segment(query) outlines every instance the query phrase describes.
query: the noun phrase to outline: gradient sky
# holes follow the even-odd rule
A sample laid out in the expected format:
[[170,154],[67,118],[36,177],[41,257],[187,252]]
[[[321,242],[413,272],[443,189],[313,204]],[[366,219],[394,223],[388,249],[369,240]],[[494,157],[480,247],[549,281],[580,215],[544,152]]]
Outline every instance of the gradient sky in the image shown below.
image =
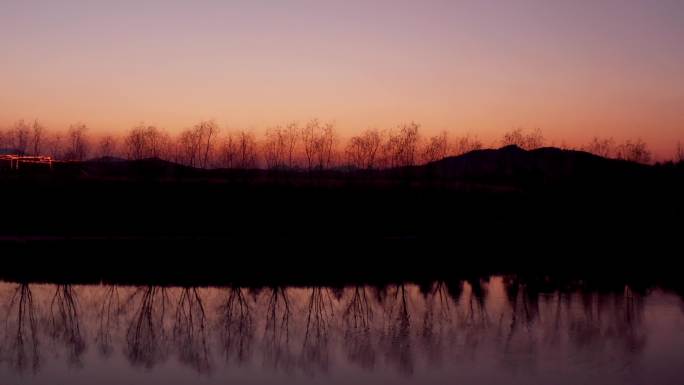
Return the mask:
[[343,136],[370,127],[382,128],[413,120],[421,123],[426,133],[448,130],[475,133],[488,142],[512,127],[540,127],[551,141],[575,144],[586,142],[594,135],[645,139],[659,155],[673,153],[676,141],[684,139],[684,0],[563,1],[537,0],[467,1],[262,1],[0,0],[0,126],[21,119],[40,119],[51,128],[63,128],[76,121],[86,122],[94,131],[124,131],[141,120],[175,132],[205,118],[231,127],[260,129],[276,123],[315,117],[336,121]]

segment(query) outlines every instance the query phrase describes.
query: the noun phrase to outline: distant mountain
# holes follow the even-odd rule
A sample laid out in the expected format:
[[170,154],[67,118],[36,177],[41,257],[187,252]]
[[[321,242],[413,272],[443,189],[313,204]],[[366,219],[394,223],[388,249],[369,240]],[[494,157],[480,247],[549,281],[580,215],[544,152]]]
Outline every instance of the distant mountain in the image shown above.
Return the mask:
[[645,165],[627,161],[605,158],[581,151],[567,150],[550,147],[527,150],[512,145],[497,149],[475,150],[462,155],[449,157],[423,165],[383,170],[358,170],[340,169],[309,172],[305,170],[221,169],[200,169],[156,158],[129,160],[113,157],[103,157],[81,162],[58,162],[53,165],[54,176],[114,179],[173,179],[178,181],[203,180],[257,181],[263,183],[299,180],[306,184],[330,181],[349,181],[357,179],[364,183],[385,181],[402,182],[406,180],[421,181],[427,183],[447,181],[457,189],[459,183],[465,187],[502,188],[516,188],[541,185],[606,186],[623,187],[627,184],[645,184],[661,181],[682,183],[683,165],[673,167]]
[[613,180],[628,177],[644,176],[653,167],[622,160],[604,158],[584,151],[566,150],[550,147],[541,148],[528,151],[512,145],[496,149],[476,150],[459,156],[449,157],[418,167],[417,174],[439,179],[458,179],[506,182],[510,181],[551,183],[555,182],[602,179],[607,178]]

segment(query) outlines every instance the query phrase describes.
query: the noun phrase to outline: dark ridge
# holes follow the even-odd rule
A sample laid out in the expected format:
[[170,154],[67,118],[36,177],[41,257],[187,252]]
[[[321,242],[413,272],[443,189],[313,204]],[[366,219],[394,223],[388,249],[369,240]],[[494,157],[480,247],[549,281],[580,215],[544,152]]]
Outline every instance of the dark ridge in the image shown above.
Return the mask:
[[[27,178],[34,176],[57,180],[78,178],[85,179],[205,181],[231,181],[265,183],[291,180],[323,183],[338,180],[382,184],[386,182],[410,181],[423,184],[447,182],[454,188],[481,187],[492,189],[509,188],[526,188],[543,186],[600,187],[622,187],[625,183],[660,182],[667,178],[681,183],[684,173],[683,165],[645,165],[627,161],[605,158],[581,151],[567,150],[549,147],[528,151],[512,145],[496,149],[475,150],[462,155],[450,157],[423,165],[381,170],[364,170],[339,168],[328,170],[314,170],[214,169],[199,169],[156,158],[133,160],[109,157],[93,159],[82,162],[55,162],[51,171],[43,167],[32,171],[30,166],[22,171],[21,176]],[[0,166],[0,179],[18,177],[2,170]]]
[[[318,275],[320,259],[328,269],[343,271],[342,262],[356,255],[361,262],[377,261],[377,270],[358,262],[356,270],[380,276],[383,271],[398,271],[410,275],[425,270],[429,276],[456,263],[459,269],[483,269],[537,268],[592,269],[598,264],[639,270],[644,264],[631,265],[625,256],[637,254],[649,259],[648,268],[671,269],[674,265],[666,258],[682,250],[681,235],[684,231],[684,164],[649,166],[598,157],[584,152],[544,148],[528,152],[513,146],[495,150],[480,150],[421,166],[387,170],[326,171],[248,170],[202,170],[158,159],[131,161],[102,159],[85,162],[59,162],[52,169],[0,170],[0,251],[23,261],[59,260],[85,254],[111,266],[129,255],[131,262],[124,268],[141,272],[137,260],[179,257],[178,268],[185,273],[193,265],[211,275],[216,268],[207,261],[217,258],[217,264],[259,261],[257,272],[268,268],[280,274]],[[312,261],[310,266],[290,268],[283,261]],[[167,272],[168,264],[157,269]]]

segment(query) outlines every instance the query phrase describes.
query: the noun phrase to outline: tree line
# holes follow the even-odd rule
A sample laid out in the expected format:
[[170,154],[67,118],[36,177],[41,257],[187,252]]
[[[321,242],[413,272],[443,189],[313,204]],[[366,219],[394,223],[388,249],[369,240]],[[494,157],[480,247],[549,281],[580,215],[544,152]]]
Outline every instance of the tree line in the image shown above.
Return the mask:
[[[114,157],[135,160],[158,158],[198,168],[226,168],[247,169],[254,168],[318,170],[335,168],[378,169],[409,166],[426,163],[484,148],[483,142],[475,135],[450,135],[446,130],[431,136],[422,136],[418,122],[404,123],[390,129],[368,129],[342,142],[334,123],[314,119],[302,124],[293,122],[268,128],[260,138],[252,130],[222,130],[215,121],[202,121],[174,135],[161,128],[152,125],[138,124],[121,135],[104,134],[94,135],[84,123],[73,124],[64,132],[50,132],[38,121],[29,122],[20,120],[10,127],[0,131],[0,153],[50,156],[56,160],[79,161],[93,158]],[[560,147],[585,151],[604,157],[622,159],[642,163],[650,163],[653,158],[647,144],[641,139],[619,142],[611,138],[595,138],[578,148]],[[512,145],[528,150],[543,147],[548,143],[540,129],[515,128],[504,133],[492,147]],[[684,147],[678,142],[674,157],[675,162],[684,161]]]

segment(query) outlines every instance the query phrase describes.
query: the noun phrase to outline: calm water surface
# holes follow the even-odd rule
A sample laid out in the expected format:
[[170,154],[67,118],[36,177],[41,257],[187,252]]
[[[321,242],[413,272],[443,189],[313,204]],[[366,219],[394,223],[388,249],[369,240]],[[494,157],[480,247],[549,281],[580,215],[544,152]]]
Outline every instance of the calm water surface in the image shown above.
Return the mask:
[[191,288],[146,286],[70,285],[0,283],[0,384],[277,384],[290,383],[313,384],[454,384],[684,384],[684,307],[681,297],[660,289],[596,291],[579,286],[539,291],[512,277],[494,277],[447,283],[341,287]]

